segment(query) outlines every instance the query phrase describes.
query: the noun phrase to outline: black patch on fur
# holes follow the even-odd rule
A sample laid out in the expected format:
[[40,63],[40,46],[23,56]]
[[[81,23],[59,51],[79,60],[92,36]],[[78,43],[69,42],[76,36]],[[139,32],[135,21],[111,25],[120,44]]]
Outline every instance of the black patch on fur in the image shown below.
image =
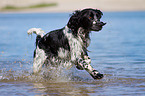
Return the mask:
[[69,50],[70,52],[70,48],[67,37],[65,36],[63,32],[64,28],[56,30],[55,30],[48,33],[44,36],[43,35],[43,39],[42,37],[38,44],[39,48],[44,50],[47,55],[52,55],[57,56],[58,54],[59,47],[60,48],[64,48],[65,50]]
[[37,47],[39,40],[40,42],[41,36],[39,35],[37,35],[36,40],[36,45]]

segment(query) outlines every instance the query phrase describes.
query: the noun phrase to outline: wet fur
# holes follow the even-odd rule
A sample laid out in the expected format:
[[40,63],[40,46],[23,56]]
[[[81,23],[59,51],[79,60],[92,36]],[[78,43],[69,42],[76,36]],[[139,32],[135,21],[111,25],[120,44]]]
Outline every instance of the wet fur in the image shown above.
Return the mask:
[[64,28],[52,31],[44,35],[39,35],[36,31],[37,36],[36,41],[36,48],[34,52],[33,70],[35,74],[36,73],[40,71],[43,65],[47,66],[48,65],[54,66],[63,65],[63,66],[68,68],[74,65],[75,65],[77,69],[81,70],[85,70],[95,79],[101,79],[103,76],[103,74],[101,74],[90,65],[91,61],[91,60],[88,55],[87,51],[87,47],[88,47],[90,43],[90,39],[89,35],[90,31],[97,31],[101,30],[105,23],[101,22],[100,19],[102,16],[103,15],[101,11],[96,9],[85,9],[83,10],[78,10],[74,12],[70,18],[68,23]]

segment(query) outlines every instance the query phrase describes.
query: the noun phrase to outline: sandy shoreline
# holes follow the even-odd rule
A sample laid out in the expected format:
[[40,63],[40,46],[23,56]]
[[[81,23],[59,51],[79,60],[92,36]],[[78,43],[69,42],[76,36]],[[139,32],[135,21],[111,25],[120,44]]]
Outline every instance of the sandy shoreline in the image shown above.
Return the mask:
[[14,10],[10,10],[0,11],[0,13],[36,13],[53,12],[73,12],[71,11],[87,8],[95,8],[100,9],[100,10],[109,12],[116,11],[145,11],[145,0],[2,0],[0,6],[1,6],[0,9],[8,5],[17,6],[26,6],[38,4],[43,3],[57,3],[57,6],[48,7],[40,8],[28,9]]

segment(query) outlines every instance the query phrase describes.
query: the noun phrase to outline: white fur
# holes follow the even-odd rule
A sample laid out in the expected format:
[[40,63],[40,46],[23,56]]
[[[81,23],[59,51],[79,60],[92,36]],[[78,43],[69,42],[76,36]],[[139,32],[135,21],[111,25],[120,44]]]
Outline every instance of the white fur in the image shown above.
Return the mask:
[[45,50],[39,49],[39,47],[37,45],[36,51],[36,55],[33,61],[33,72],[36,73],[40,71],[47,57],[44,51]]
[[65,48],[59,48],[58,54],[58,58],[59,57],[64,59],[68,57],[69,51],[64,49]]
[[77,57],[78,58],[81,58],[81,53],[83,52],[82,47],[82,41],[79,37],[78,40],[76,37],[75,39],[72,33],[70,29],[69,31],[69,28],[66,26],[64,31],[63,31],[67,38],[70,46],[71,56],[71,61],[75,61]]
[[94,26],[97,22],[95,21],[93,21]]
[[34,34],[39,35],[42,37],[45,35],[42,35],[46,33],[40,28],[32,28],[28,30],[27,33],[28,35],[32,35],[32,33],[36,33]]

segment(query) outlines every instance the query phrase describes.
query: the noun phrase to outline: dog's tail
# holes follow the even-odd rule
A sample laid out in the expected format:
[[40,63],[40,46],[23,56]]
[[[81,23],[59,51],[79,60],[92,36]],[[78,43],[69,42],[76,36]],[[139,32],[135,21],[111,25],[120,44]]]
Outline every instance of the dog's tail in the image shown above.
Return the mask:
[[40,28],[32,28],[28,30],[27,33],[28,35],[32,35],[33,33],[37,35],[37,37],[41,37],[42,38],[44,36],[45,32]]

